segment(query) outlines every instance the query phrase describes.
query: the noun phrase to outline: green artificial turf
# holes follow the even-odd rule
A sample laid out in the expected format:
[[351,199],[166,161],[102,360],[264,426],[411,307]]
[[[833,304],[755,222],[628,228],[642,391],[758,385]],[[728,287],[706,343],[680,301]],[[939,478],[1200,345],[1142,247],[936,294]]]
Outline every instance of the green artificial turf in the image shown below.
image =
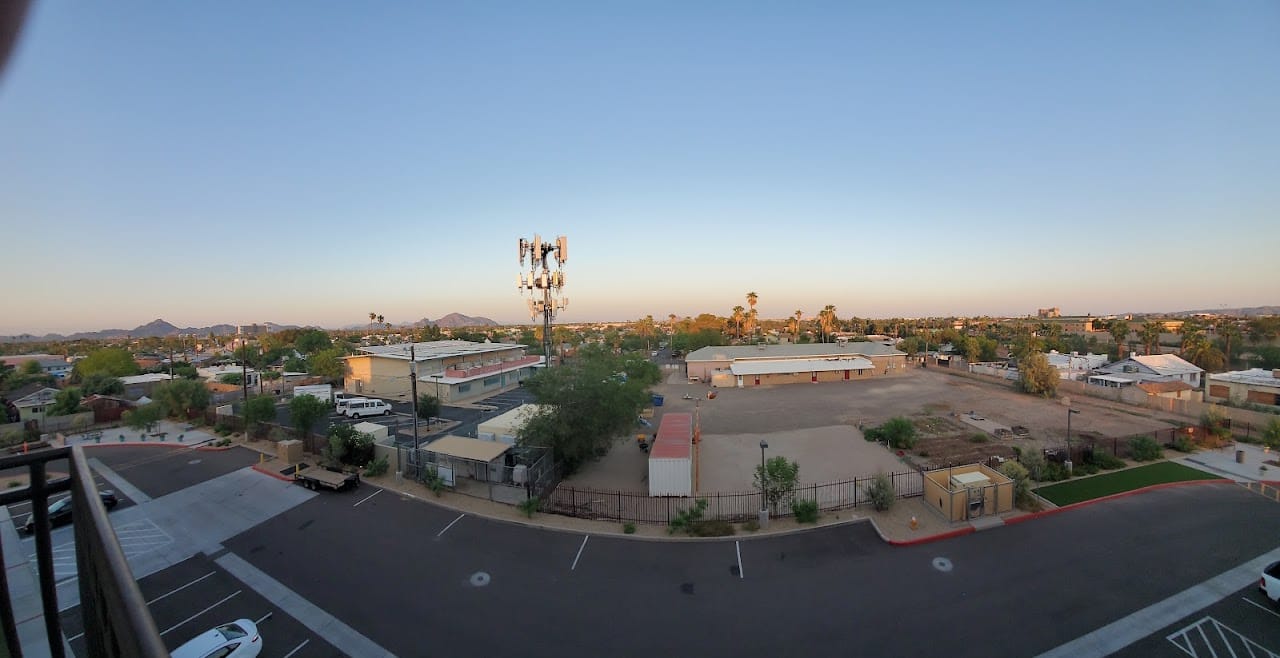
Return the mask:
[[1212,479],[1218,479],[1222,476],[1207,473],[1178,463],[1168,461],[1064,482],[1038,488],[1034,491],[1042,497],[1060,506],[1142,488],[1151,485],[1173,482]]

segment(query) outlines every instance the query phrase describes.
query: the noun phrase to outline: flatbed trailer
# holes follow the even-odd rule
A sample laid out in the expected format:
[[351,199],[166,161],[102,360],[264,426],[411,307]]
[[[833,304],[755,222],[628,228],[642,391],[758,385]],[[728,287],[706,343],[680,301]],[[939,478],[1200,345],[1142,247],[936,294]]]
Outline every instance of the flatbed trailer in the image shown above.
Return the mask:
[[350,473],[336,472],[320,466],[300,467],[294,474],[294,482],[314,491],[320,488],[331,489],[335,491],[341,491],[348,488],[358,488],[360,480],[358,473]]

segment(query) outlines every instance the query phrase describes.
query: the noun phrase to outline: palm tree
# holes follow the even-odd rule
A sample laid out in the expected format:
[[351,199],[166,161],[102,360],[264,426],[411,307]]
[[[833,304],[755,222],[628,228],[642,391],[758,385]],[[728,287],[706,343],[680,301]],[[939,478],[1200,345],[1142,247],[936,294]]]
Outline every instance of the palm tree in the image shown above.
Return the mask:
[[747,293],[746,297],[750,311],[749,310],[748,321],[749,332],[754,338],[754,331],[756,324],[756,313],[755,308],[758,301],[758,295],[753,291]]
[[372,334],[373,332],[373,323],[379,316],[374,312],[370,312],[368,317],[370,322],[369,329],[369,333]]
[[1184,337],[1181,356],[1192,363],[1206,370],[1220,370],[1223,366],[1224,356],[1200,330]]
[[1224,360],[1226,365],[1229,366],[1231,361],[1231,345],[1233,337],[1237,337],[1242,336],[1239,328],[1234,320],[1229,318],[1220,318],[1214,324],[1216,333],[1221,336],[1224,342]]
[[1148,320],[1144,322],[1140,331],[1140,339],[1144,346],[1146,355],[1151,355],[1153,348],[1158,345],[1160,333],[1163,327],[1163,323],[1153,320]]
[[798,343],[798,336],[801,322],[802,318],[802,311],[798,309],[794,312],[795,323],[794,321],[793,328],[794,342]]
[[744,308],[740,305],[733,307],[731,318],[736,328],[736,334],[739,339],[741,339],[742,324],[745,318]]
[[648,315],[636,323],[636,329],[638,334],[645,338],[646,352],[650,349],[650,338],[655,334],[656,328],[654,320],[652,315]]
[[823,342],[826,342],[826,338],[831,332],[834,326],[836,319],[836,308],[828,303],[818,315],[818,319],[823,335]]
[[1117,348],[1117,359],[1123,358],[1123,353],[1125,342],[1129,333],[1129,326],[1127,321],[1118,319],[1111,322],[1109,332],[1115,341]]
[[376,322],[380,325],[384,324],[385,319],[383,315],[380,314],[376,316]]

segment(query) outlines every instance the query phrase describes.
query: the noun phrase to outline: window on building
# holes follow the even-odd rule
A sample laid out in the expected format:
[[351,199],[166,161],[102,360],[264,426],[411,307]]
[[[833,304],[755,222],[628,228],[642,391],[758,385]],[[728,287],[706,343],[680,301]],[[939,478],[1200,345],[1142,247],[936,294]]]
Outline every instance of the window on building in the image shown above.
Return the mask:
[[502,377],[488,377],[483,380],[483,386],[488,387],[496,385],[500,383]]
[[471,388],[471,384],[459,384],[455,389],[460,393],[465,393],[469,392]]

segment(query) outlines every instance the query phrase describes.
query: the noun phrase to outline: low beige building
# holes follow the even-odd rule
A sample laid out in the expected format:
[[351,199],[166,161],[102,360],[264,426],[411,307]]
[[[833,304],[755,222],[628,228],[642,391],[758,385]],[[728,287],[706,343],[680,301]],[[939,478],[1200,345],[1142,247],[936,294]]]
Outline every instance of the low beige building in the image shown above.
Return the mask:
[[506,343],[478,343],[460,340],[444,340],[409,344],[363,347],[360,354],[346,357],[345,388],[347,392],[386,399],[410,400],[412,386],[411,373],[416,372],[419,394],[430,394],[446,404],[453,404],[483,397],[513,387],[532,376],[535,369],[543,366],[543,357],[526,355],[526,345]]
[[924,473],[924,490],[923,497],[926,504],[950,521],[964,521],[1013,511],[1014,485],[1012,480],[998,471],[981,464],[968,465],[941,469]]
[[1204,395],[1205,402],[1215,402],[1250,403],[1275,407],[1280,407],[1280,369],[1269,370],[1257,368],[1207,375],[1207,389]]
[[767,385],[845,381],[904,372],[907,366],[907,354],[894,348],[875,342],[849,342],[843,343],[736,346],[708,346],[690,353],[685,359],[688,377],[719,387],[749,387]]

